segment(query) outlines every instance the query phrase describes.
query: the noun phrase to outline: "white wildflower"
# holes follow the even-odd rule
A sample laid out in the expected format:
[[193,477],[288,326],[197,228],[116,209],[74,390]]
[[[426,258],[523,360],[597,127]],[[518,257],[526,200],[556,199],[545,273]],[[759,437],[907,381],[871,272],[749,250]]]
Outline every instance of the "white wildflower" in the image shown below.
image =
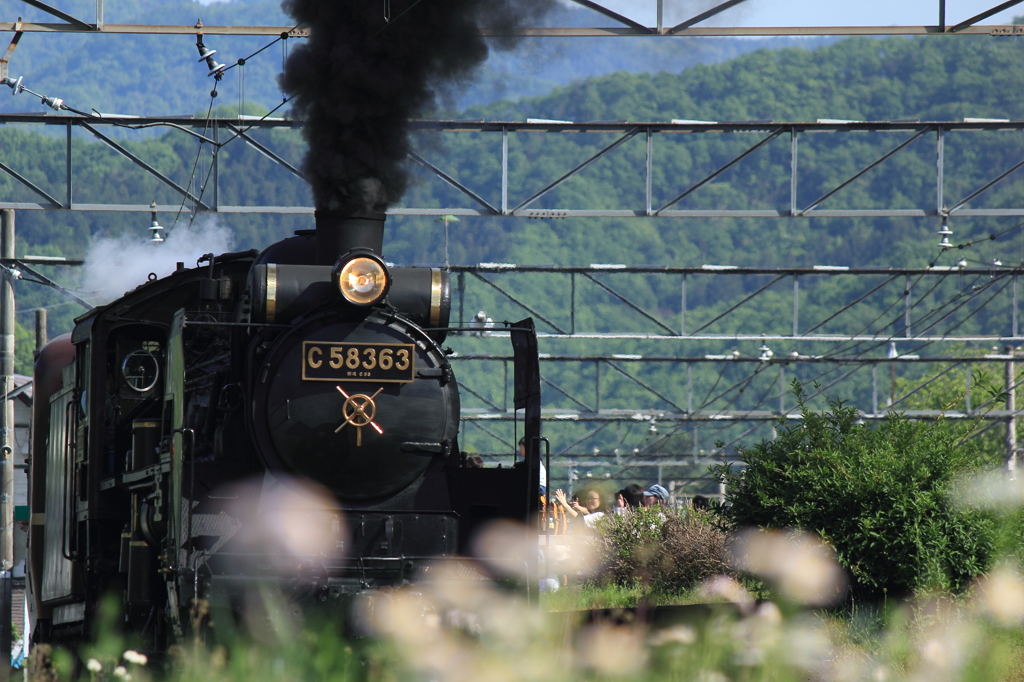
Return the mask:
[[101,672],[103,668],[102,664],[98,660],[94,658],[90,658],[86,664],[86,669],[93,673],[97,673]]
[[121,680],[128,682],[132,679],[132,676],[127,670],[124,666],[117,666],[113,672],[114,676]]
[[1007,627],[1017,626],[1024,622],[1024,580],[1017,566],[1007,563],[1000,566],[976,582],[975,597],[976,604],[984,612],[991,616],[1000,624]]
[[805,533],[787,533],[776,531],[749,530],[740,534],[734,546],[734,564],[739,568],[773,581],[788,598],[803,604],[822,606],[834,603],[846,593],[847,579],[845,573],[836,561],[834,550],[816,537]]
[[644,631],[637,627],[615,626],[600,624],[582,629],[579,641],[579,659],[582,664],[592,668],[599,673],[610,677],[629,676],[638,674],[646,665],[648,653],[644,645]]
[[148,659],[146,655],[133,650],[128,650],[124,652],[123,657],[127,662],[142,666],[147,665]]
[[697,634],[692,627],[685,625],[678,625],[672,627],[660,629],[654,632],[648,639],[649,644],[656,647],[668,644],[681,644],[688,645],[697,642]]

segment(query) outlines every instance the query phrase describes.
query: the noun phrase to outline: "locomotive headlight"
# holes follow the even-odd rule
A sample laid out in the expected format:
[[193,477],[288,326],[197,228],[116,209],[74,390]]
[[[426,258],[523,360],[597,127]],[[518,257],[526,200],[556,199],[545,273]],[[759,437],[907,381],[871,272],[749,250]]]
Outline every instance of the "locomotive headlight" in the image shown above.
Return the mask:
[[386,293],[390,283],[390,277],[384,264],[377,257],[370,254],[360,254],[348,259],[342,258],[335,267],[335,278],[340,292],[346,301],[356,306],[371,306],[382,300]]

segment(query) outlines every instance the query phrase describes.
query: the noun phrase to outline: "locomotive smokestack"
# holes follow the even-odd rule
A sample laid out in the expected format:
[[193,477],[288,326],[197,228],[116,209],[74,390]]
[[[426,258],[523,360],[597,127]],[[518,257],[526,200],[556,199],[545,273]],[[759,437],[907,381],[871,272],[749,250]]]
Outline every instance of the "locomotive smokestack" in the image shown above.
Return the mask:
[[[538,20],[555,4],[555,0],[387,0],[383,3],[351,0],[283,0],[283,9],[311,32],[308,39],[292,50],[278,83],[291,99],[292,117],[306,121],[301,131],[309,144],[302,170],[310,182],[316,207],[350,214],[385,210],[400,200],[408,184],[407,158],[411,147],[407,125],[408,119],[428,114],[470,77],[476,67],[486,60],[491,47],[504,48],[515,46],[517,28]],[[483,28],[492,36],[485,40]]]
[[319,209],[315,211],[317,265],[334,265],[338,257],[355,248],[370,248],[376,255],[381,255],[384,229],[385,214],[376,212],[349,213]]

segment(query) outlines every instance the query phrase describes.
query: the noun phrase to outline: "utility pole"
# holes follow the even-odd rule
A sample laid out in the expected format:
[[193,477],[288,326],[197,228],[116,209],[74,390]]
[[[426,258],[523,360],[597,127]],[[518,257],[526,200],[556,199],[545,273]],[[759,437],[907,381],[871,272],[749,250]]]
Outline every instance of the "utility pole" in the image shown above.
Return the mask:
[[[5,682],[10,679],[10,658],[12,642],[12,586],[14,517],[14,402],[7,398],[13,388],[13,380],[15,360],[15,311],[14,282],[8,268],[4,268],[0,282],[0,381],[3,391],[3,404],[0,413],[0,571],[0,667],[0,681]],[[15,210],[4,208],[0,214],[0,258],[12,260],[15,256]]]
[[1013,359],[1013,347],[1007,346],[1004,351],[1011,358],[1006,364],[1006,389],[1007,397],[1006,402],[1009,415],[1007,423],[1006,444],[1006,467],[1011,476],[1015,474],[1017,453],[1015,401],[1015,363]]

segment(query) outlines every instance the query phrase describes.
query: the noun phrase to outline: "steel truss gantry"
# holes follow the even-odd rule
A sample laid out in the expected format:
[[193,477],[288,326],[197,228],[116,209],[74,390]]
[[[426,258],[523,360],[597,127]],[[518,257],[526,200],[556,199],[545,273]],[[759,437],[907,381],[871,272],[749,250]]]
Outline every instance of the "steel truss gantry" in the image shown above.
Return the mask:
[[[570,27],[526,26],[509,32],[483,28],[480,34],[492,36],[609,37],[735,36],[822,35],[959,35],[970,34],[1017,35],[1024,32],[1024,27],[1013,25],[978,25],[984,20],[1019,4],[1023,0],[1008,0],[952,25],[947,24],[946,0],[935,0],[936,24],[904,26],[871,25],[867,26],[795,26],[787,27],[767,26],[757,27],[721,25],[709,27],[706,23],[747,0],[725,0],[680,22],[666,24],[666,0],[654,0],[648,3],[648,9],[654,9],[655,25],[648,26],[591,0],[572,0],[576,3],[614,21],[615,26],[586,28]],[[26,4],[41,10],[59,19],[58,23],[0,22],[0,31],[42,32],[176,34],[193,34],[200,30],[209,35],[243,35],[303,37],[308,35],[308,28],[291,26],[210,26],[111,24],[104,22],[104,0],[97,0],[94,20],[90,22],[74,16],[39,0],[21,0]],[[779,7],[783,7],[782,0],[776,0]],[[886,23],[883,15],[879,24]]]
[[[481,325],[467,316],[487,299],[494,315],[532,315],[539,325],[542,351],[585,338],[589,348],[612,350],[585,354],[550,352],[541,356],[545,404],[541,414],[550,431],[573,425],[587,433],[552,448],[559,461],[611,462],[573,448],[607,427],[635,425],[691,434],[693,453],[646,451],[616,460],[638,466],[687,466],[721,460],[722,451],[699,454],[702,430],[727,436],[726,448],[779,418],[798,419],[791,397],[787,405],[788,379],[813,374],[820,383],[807,400],[842,389],[843,382],[861,379],[863,404],[852,403],[864,421],[884,420],[892,409],[916,418],[1008,423],[1020,413],[1013,405],[1006,409],[971,385],[978,368],[1008,369],[1006,392],[1013,392],[1024,380],[1012,373],[1022,356],[1012,349],[1024,343],[1019,324],[1019,281],[1024,267],[843,268],[825,265],[805,268],[745,268],[711,265],[696,267],[634,267],[600,263],[587,267],[542,267],[492,263],[454,267],[453,325]],[[463,419],[500,450],[510,441],[497,425],[515,421],[508,394],[512,356],[474,351],[489,338],[507,336],[496,325],[461,334],[478,338],[473,351],[453,355],[464,394]],[[708,290],[724,290],[724,278],[748,280],[745,292],[726,302],[717,314],[687,308],[687,289],[703,277]],[[966,391],[960,406],[941,410],[907,409],[909,399],[941,379],[959,377]],[[806,281],[838,278],[853,282],[822,316],[820,306],[801,318],[801,303],[815,287]],[[787,297],[792,286],[792,317],[776,319],[782,330],[750,328],[749,311],[778,304],[780,288]],[[731,367],[742,379],[722,390],[695,397],[695,373],[708,367],[721,377]],[[578,310],[593,303],[595,293],[617,306],[616,313],[600,317],[601,330],[585,329],[577,322]],[[638,302],[630,290],[674,289],[680,293],[676,312]],[[506,376],[504,393],[495,394],[478,389],[469,368],[483,365],[478,377]],[[855,332],[846,331],[864,306],[887,307],[889,313]],[[526,280],[550,295],[543,310],[516,292]],[[667,347],[670,352],[615,353],[622,341]],[[753,408],[736,402],[757,376],[760,401]],[[907,394],[896,395],[896,373],[918,377]],[[994,310],[1000,311],[968,332],[959,331],[970,319]],[[704,348],[745,343],[746,348],[707,353]],[[615,394],[626,384],[634,395],[627,406]],[[639,279],[664,285],[637,286]],[[688,328],[687,316],[700,318]],[[568,376],[574,388],[561,381]]]
[[[476,282],[511,304],[510,316],[523,312],[534,316],[538,323],[538,334],[540,338],[690,341],[762,341],[860,343],[898,342],[914,344],[938,342],[1022,343],[1018,309],[1018,278],[1024,274],[1024,266],[1008,267],[998,264],[987,267],[969,267],[965,264],[922,268],[860,267],[818,265],[809,267],[769,268],[706,264],[692,267],[670,266],[628,266],[624,264],[593,264],[589,266],[533,266],[508,263],[483,263],[473,266],[450,266],[456,277],[458,325],[470,324],[466,289]],[[977,334],[952,334],[959,319],[949,314],[937,319],[930,313],[915,321],[914,308],[922,303],[921,290],[934,291],[931,281],[951,279],[968,283],[968,291],[960,291],[952,297],[958,301],[956,310],[983,302],[991,304],[991,293],[1009,298],[1009,314],[1003,329]],[[759,287],[729,304],[726,310],[711,318],[688,326],[688,291],[698,277],[758,278]],[[851,301],[834,301],[835,313],[812,323],[800,319],[801,280],[842,277],[871,281],[872,286]],[[828,333],[826,327],[843,323],[843,315],[870,297],[900,299],[902,313],[898,332]],[[743,325],[745,314],[770,292],[785,288],[792,282],[792,317],[775,321],[782,331],[759,328],[719,332],[714,329],[734,323]],[[613,279],[631,276],[656,277],[678,292],[678,311],[668,317],[663,307],[653,311],[632,299]],[[584,284],[606,293],[609,300],[636,314],[630,317],[618,316],[602,321],[621,324],[621,328],[589,329],[577,328],[577,313]],[[547,278],[544,288],[547,308],[561,311],[561,318],[539,310],[536,302],[524,302],[514,291],[515,279],[527,276]]]
[[[642,421],[706,427],[727,424],[759,426],[788,413],[782,402],[778,410],[730,406],[728,396],[717,404],[697,405],[669,396],[670,390],[643,380],[643,365],[673,363],[688,375],[702,365],[767,367],[778,374],[782,388],[787,371],[816,364],[835,368],[838,383],[860,369],[869,368],[877,385],[878,367],[959,366],[1013,362],[1012,355],[968,356],[919,353],[920,346],[937,343],[1022,344],[1017,301],[1020,268],[949,266],[918,269],[845,268],[823,265],[806,268],[745,268],[710,264],[693,267],[635,267],[622,264],[597,264],[587,267],[546,267],[493,263],[451,268],[456,278],[459,324],[469,323],[475,286],[505,302],[509,320],[526,313],[537,319],[543,343],[588,339],[594,350],[587,356],[553,353],[543,361],[547,367],[574,366],[595,376],[593,395],[580,395],[547,378],[549,396],[566,398],[574,409],[552,408],[543,413],[548,422],[607,424]],[[1024,121],[747,123],[495,123],[415,121],[411,125],[418,132],[491,135],[500,156],[501,200],[493,204],[417,151],[411,159],[477,203],[477,207],[400,207],[391,212],[400,215],[463,215],[521,217],[617,216],[622,217],[751,217],[802,218],[846,216],[1024,216],[1024,207],[977,208],[979,198],[1024,165],[1024,160],[1013,161],[950,203],[944,200],[949,177],[943,161],[946,137],[951,133],[1006,135],[1008,149],[1014,146]],[[72,136],[78,129],[131,161],[202,212],[237,213],[310,213],[312,206],[237,205],[225,201],[217,181],[233,170],[212,156],[211,185],[201,191],[159,171],[103,126],[173,125],[219,149],[225,144],[243,144],[282,167],[299,187],[304,187],[301,171],[259,135],[264,130],[297,127],[299,122],[280,120],[123,119],[6,115],[0,123],[62,126],[66,143],[64,188],[41,187],[0,158],[0,169],[43,200],[34,202],[0,202],[0,207],[27,210],[107,211],[151,211],[149,204],[90,203],[74,194],[75,159]],[[646,144],[645,207],[618,211],[533,209],[531,204],[630,139],[639,136]],[[729,170],[738,170],[760,147],[789,136],[791,205],[770,211],[731,210],[703,211],[675,208],[679,201]],[[828,210],[828,200],[882,162],[929,138],[935,143],[934,205],[915,208]],[[852,136],[882,132],[902,134],[902,141],[811,202],[798,203],[800,140],[810,135]],[[508,171],[508,146],[516,135],[559,135],[570,133],[616,135],[618,139],[537,192],[519,192]],[[673,201],[655,207],[652,193],[655,141],[671,135],[758,135],[751,145],[710,174],[681,180]],[[718,345],[749,342],[799,347],[798,355],[763,359],[756,356],[674,352],[658,357],[602,351],[602,345],[624,342]],[[686,301],[703,277],[749,277],[757,283],[713,316]],[[803,301],[809,278],[850,277],[866,282],[849,301],[834,301],[828,312],[811,319]],[[855,332],[839,329],[844,314],[872,297],[897,301],[898,321]],[[751,306],[791,288],[792,312],[777,316],[774,329],[751,328],[741,323]],[[620,306],[622,327],[588,328],[579,322],[578,306],[595,293]],[[467,422],[481,426],[514,418],[505,405],[467,385]],[[642,305],[617,278],[657,279],[655,287],[677,291],[678,308],[670,315],[664,303]],[[624,410],[608,400],[602,376],[619,376],[642,389],[648,400]],[[522,299],[509,278],[558,278],[543,289],[551,294],[543,305]],[[921,300],[938,280],[966,283],[948,296],[941,316],[924,310]],[[966,332],[959,327],[964,316],[972,316],[1002,300],[1006,313],[1000,324]],[[1009,420],[1012,415],[999,410],[946,412],[947,418]],[[881,417],[876,391],[870,405],[858,406],[865,420]],[[507,363],[507,359],[468,354],[458,363]],[[822,344],[836,348],[856,344],[858,352],[821,351]],[[897,358],[883,357],[885,343],[898,344]],[[177,210],[178,204],[158,205],[161,211]],[[938,416],[922,411],[921,419]]]
[[[864,122],[819,121],[812,123],[734,122],[611,123],[411,121],[413,133],[475,135],[481,140],[481,155],[495,153],[494,166],[500,168],[500,197],[488,201],[489,191],[457,176],[458,172],[428,158],[426,152],[414,151],[409,159],[456,191],[466,202],[439,207],[403,205],[390,209],[389,214],[405,216],[459,216],[553,218],[600,217],[633,218],[676,218],[997,217],[1024,216],[1024,206],[988,208],[982,205],[990,190],[1024,166],[1024,157],[992,172],[989,177],[962,195],[947,198],[947,189],[957,170],[945,166],[948,135],[997,134],[1008,150],[1016,148],[1024,121],[968,120],[957,122],[914,122],[902,121]],[[0,156],[0,170],[34,193],[36,201],[0,201],[0,207],[21,210],[54,210],[150,212],[150,204],[115,203],[76,197],[73,193],[76,159],[71,139],[77,130],[107,146],[159,180],[201,212],[234,213],[311,214],[312,205],[270,205],[233,203],[220,192],[220,180],[227,173],[249,171],[220,164],[218,151],[228,144],[245,145],[279,166],[296,184],[296,197],[307,196],[302,172],[258,136],[260,131],[301,127],[301,122],[278,119],[253,120],[223,119],[97,117],[0,114],[0,125],[34,124],[64,128],[66,141],[64,187],[41,187]],[[636,187],[644,205],[617,209],[536,208],[536,204],[600,159],[607,158],[635,137],[643,141],[645,167]],[[928,181],[935,189],[934,200],[923,206],[828,208],[831,199],[884,162],[921,144],[934,144],[934,160]],[[788,174],[788,203],[768,209],[727,208],[699,209],[682,207],[683,202],[726,173],[763,173],[765,169],[746,167],[743,162],[776,140],[789,143],[785,162],[774,166],[782,184]],[[160,125],[183,131],[211,144],[211,181],[202,193],[169,177],[109,134],[111,126],[123,131],[133,127],[149,130]],[[526,188],[531,174],[509,173],[509,142],[519,136],[569,134],[614,135],[615,139],[538,190]],[[800,199],[804,179],[800,158],[801,140],[824,140],[836,144],[860,142],[864,135],[895,133],[902,138],[854,173],[809,201]],[[673,198],[666,202],[655,201],[654,175],[659,158],[657,140],[692,135],[728,135],[755,137],[740,153],[721,161],[715,170],[673,180],[675,187],[657,189]],[[178,204],[159,203],[158,211],[177,210]]]

